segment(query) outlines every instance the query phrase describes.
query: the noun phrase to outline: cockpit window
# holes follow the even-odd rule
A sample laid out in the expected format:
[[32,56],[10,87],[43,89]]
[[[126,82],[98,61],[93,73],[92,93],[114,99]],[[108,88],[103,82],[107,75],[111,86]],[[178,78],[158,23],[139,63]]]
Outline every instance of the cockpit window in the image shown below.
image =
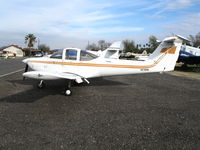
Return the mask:
[[63,50],[56,52],[50,56],[50,58],[61,59],[62,59],[62,56]]
[[113,55],[117,53],[117,50],[108,50],[105,56],[105,58],[109,58],[113,56]]
[[77,50],[69,49],[70,50],[66,50],[65,59],[72,60],[76,60],[77,58]]
[[80,60],[83,61],[87,61],[97,58],[97,56],[88,52],[84,50],[81,50],[80,56]]

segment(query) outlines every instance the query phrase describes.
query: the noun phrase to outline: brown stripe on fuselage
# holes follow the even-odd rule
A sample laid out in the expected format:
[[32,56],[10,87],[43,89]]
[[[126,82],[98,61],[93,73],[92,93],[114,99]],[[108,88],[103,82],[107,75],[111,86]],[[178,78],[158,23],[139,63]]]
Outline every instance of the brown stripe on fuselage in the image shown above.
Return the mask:
[[160,52],[163,53],[167,52],[169,54],[175,54],[176,48],[176,46],[172,46],[174,47],[164,48],[162,48]]
[[163,53],[167,51],[169,49],[167,48],[162,48],[160,52]]
[[168,51],[168,54],[175,54],[176,48],[176,46],[171,47]]
[[[159,60],[154,61],[154,63],[149,65],[126,65],[110,64],[104,64],[88,63],[72,62],[64,62],[48,61],[43,61],[31,60],[27,62],[30,62],[37,63],[52,64],[61,65],[78,66],[95,67],[103,67],[120,68],[129,68],[142,69],[146,69],[151,68],[153,67],[161,61],[167,54],[167,53],[171,54],[174,54],[176,49],[175,45],[174,48],[172,47],[167,50],[169,51],[165,51],[158,59]],[[173,48],[172,50],[170,49]],[[169,52],[170,50],[170,53]]]
[[134,65],[125,65],[109,64],[101,64],[89,63],[69,62],[63,62],[47,61],[40,61],[32,60],[27,62],[38,63],[49,64],[62,65],[77,66],[95,67],[104,67],[119,68],[132,68],[145,69],[150,68],[154,66],[155,66],[156,63],[154,62],[153,64],[144,66]]

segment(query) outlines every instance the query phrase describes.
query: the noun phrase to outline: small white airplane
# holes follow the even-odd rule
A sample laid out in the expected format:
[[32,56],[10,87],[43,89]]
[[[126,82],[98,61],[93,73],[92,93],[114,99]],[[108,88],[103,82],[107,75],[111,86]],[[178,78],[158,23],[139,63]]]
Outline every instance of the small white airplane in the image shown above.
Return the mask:
[[[44,80],[49,80],[66,79],[68,82],[67,87],[65,93],[68,96],[72,94],[71,87],[72,81],[79,83],[85,82],[89,83],[88,79],[92,78],[117,75],[136,74],[144,73],[161,72],[170,71],[174,70],[175,65],[178,58],[181,46],[184,39],[177,36],[169,37],[164,39],[153,53],[144,61],[123,60],[119,59],[115,59],[108,57],[111,52],[109,51],[105,54],[98,57],[86,51],[76,48],[66,48],[62,50],[55,53],[49,57],[33,58],[28,58],[22,61],[26,64],[25,73],[23,73],[23,76],[29,78],[41,80],[38,85],[38,88],[43,88],[45,84],[44,85]],[[28,71],[29,66],[33,71]]]
[[179,57],[177,62],[181,62],[184,63],[185,67],[187,64],[200,64],[200,49],[195,47],[184,45],[182,45],[180,52]]
[[115,41],[112,45],[108,46],[110,47],[104,50],[95,51],[87,50],[86,51],[97,56],[101,58],[108,58],[115,59],[119,59],[120,55],[122,52],[121,41],[117,41],[116,43]]

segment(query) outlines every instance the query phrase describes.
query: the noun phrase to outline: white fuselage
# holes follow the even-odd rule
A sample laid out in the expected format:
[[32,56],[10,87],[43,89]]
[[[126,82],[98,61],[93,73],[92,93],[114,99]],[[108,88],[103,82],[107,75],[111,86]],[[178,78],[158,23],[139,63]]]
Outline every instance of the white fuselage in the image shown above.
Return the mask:
[[32,58],[28,60],[28,64],[30,68],[36,71],[41,71],[53,73],[69,73],[77,74],[85,78],[91,78],[103,76],[121,75],[124,74],[135,74],[143,72],[152,72],[156,71],[149,67],[155,62],[151,61],[147,61],[143,62],[137,61],[124,60],[114,59],[106,59],[98,58],[93,60],[87,61],[67,60],[60,59],[44,58]]
[[[107,58],[107,53],[105,53],[104,57],[100,57],[94,56],[86,51],[76,48],[67,48],[54,54],[49,57],[35,58],[29,58],[22,61],[27,64],[33,71],[24,73],[23,75],[30,78],[47,80],[52,79],[52,80],[62,78],[79,81],[83,79],[98,77],[105,76],[122,75],[131,74],[146,73],[167,71],[171,71],[173,70],[180,51],[181,41],[174,37],[172,38],[168,38],[167,41],[173,41],[171,42],[167,42],[165,41],[160,44],[153,54],[144,61],[140,61],[126,60]],[[112,52],[107,51],[109,55]]]

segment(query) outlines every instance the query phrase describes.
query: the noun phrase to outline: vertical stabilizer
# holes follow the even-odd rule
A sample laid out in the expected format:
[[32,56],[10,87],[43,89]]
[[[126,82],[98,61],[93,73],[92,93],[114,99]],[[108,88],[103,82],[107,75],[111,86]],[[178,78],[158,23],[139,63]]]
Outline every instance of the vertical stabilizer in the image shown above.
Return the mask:
[[170,71],[174,70],[175,65],[178,58],[180,49],[183,41],[180,37],[176,36],[175,37],[171,37],[165,38],[157,48],[149,57],[149,59],[153,60],[156,65],[155,66],[153,69],[156,71]]

